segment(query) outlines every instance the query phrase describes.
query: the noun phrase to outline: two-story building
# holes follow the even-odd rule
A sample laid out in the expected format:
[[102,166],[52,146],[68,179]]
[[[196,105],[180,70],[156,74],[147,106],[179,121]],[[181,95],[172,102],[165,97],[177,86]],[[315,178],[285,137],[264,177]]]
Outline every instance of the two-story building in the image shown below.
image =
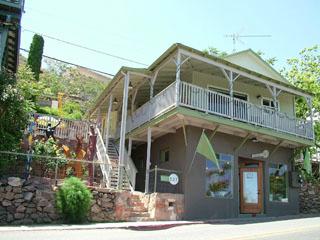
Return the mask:
[[22,13],[24,8],[24,0],[0,0],[0,66],[10,72],[15,73],[17,69],[21,34],[21,25],[20,27]]
[[[155,191],[176,191],[184,194],[185,219],[208,218],[228,218],[237,217],[243,214],[264,214],[269,216],[295,214],[299,211],[298,191],[294,166],[294,149],[312,146],[314,139],[312,115],[307,119],[298,119],[295,115],[295,99],[303,97],[311,107],[312,95],[293,86],[268,64],[251,50],[235,53],[223,58],[207,55],[200,51],[178,43],[173,45],[148,67],[142,69],[122,67],[88,113],[89,118],[96,120],[100,129],[99,135],[98,156],[107,155],[104,159],[109,167],[104,169],[107,185],[120,188],[125,174],[132,190],[143,191],[147,193]],[[201,155],[195,153],[202,131],[209,138],[219,161],[219,166]],[[165,171],[172,172],[177,179],[169,179]],[[167,185],[161,188],[155,189],[162,182]]]

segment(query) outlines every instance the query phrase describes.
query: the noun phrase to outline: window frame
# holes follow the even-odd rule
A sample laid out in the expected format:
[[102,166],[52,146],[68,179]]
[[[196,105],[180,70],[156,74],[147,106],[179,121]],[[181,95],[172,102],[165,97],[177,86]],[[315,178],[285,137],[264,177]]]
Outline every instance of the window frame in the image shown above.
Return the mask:
[[[271,98],[265,97],[261,97],[261,106],[265,107],[272,110],[279,111],[280,111],[280,104],[279,100],[276,101],[276,105],[273,103],[274,106],[276,106],[276,107],[272,107],[271,104],[273,102],[275,101]],[[264,100],[269,101],[269,106],[264,105]]]
[[[223,155],[231,157],[231,160],[229,160],[231,163],[231,171],[230,175],[231,177],[230,182],[231,186],[230,188],[231,192],[231,196],[230,197],[218,196],[208,196],[207,193],[207,181],[206,177],[207,171],[207,161],[211,161],[206,159],[205,160],[205,197],[211,199],[221,199],[230,200],[234,199],[235,195],[234,186],[235,186],[234,182],[235,164],[235,158],[233,154],[227,153],[216,153],[218,159],[220,164],[220,156]],[[227,160],[221,160],[224,161],[229,161]]]
[[[159,160],[160,164],[164,163],[168,163],[170,160],[170,148],[168,147],[169,148],[164,148],[159,150]],[[166,153],[168,153],[168,159],[166,162],[165,158],[166,160]],[[164,160],[162,160],[162,156],[164,156]],[[164,155],[161,154],[163,153]]]
[[[289,187],[290,189],[289,182],[289,167],[287,163],[279,162],[278,163],[274,162],[270,162],[268,166],[268,201],[271,203],[276,203],[287,204],[290,202],[289,193]],[[276,200],[272,199],[271,201],[270,197],[271,191],[270,172],[270,168],[276,165],[277,167],[277,169],[279,169],[279,165],[285,165],[286,167],[285,181],[286,185],[286,197],[287,201]]]

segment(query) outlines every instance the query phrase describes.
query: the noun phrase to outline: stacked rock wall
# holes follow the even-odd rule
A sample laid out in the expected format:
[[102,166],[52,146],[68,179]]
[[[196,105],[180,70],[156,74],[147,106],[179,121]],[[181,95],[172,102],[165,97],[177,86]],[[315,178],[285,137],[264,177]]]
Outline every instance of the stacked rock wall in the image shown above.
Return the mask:
[[[101,188],[91,188],[93,198],[90,211],[88,215],[88,221],[97,222],[124,221],[139,221],[162,220],[179,220],[183,218],[184,206],[183,200],[184,198],[183,194],[158,193],[146,194],[139,192],[118,191]],[[32,178],[26,181],[13,177],[0,180],[0,225],[14,224],[15,225],[41,223],[56,223],[62,221],[55,207],[55,193],[52,188],[53,184],[52,180],[44,178]]]
[[300,205],[300,213],[309,214],[313,214],[320,213],[320,184],[316,184],[306,183],[301,186],[299,195]]
[[54,193],[50,189],[50,183],[41,178],[41,181],[37,180],[32,180],[24,181],[19,178],[11,177],[10,178],[1,180],[0,185],[0,224],[21,224],[44,223],[56,222],[59,218],[54,207]]

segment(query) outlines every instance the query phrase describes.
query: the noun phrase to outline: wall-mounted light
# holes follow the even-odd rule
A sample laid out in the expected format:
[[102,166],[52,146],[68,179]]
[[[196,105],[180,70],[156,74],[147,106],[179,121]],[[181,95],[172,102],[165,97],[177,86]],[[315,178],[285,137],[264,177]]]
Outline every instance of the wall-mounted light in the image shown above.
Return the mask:
[[259,99],[261,98],[261,95],[257,95],[256,98]]
[[118,102],[116,98],[114,98],[113,104],[118,104]]
[[250,140],[255,143],[259,142],[259,140],[255,137],[251,138]]
[[128,88],[129,90],[133,89],[133,86],[130,80]]

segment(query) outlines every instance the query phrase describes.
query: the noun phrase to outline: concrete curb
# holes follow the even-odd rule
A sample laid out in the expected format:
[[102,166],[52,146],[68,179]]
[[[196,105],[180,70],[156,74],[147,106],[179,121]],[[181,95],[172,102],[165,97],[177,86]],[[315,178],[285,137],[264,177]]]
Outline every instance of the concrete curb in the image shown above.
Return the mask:
[[80,230],[110,229],[130,229],[140,231],[156,230],[160,230],[179,226],[201,224],[248,224],[253,223],[273,221],[290,220],[302,218],[308,218],[319,217],[319,214],[302,214],[298,215],[294,215],[277,217],[269,217],[265,216],[259,217],[250,217],[227,219],[213,219],[209,220],[187,221],[160,221],[138,222],[128,222],[106,223],[98,223],[78,225],[69,225],[65,224],[57,225],[42,225],[8,226],[0,226],[0,232],[25,231],[47,231]]
[[35,225],[26,226],[28,225],[22,226],[6,226],[0,227],[0,232],[24,231],[55,231],[60,230],[58,231],[69,230],[83,230],[106,229],[123,229],[146,230],[159,230],[178,226],[196,224],[200,224],[204,222],[200,221],[156,221],[154,222],[132,222],[110,223],[101,223],[81,225],[68,225],[64,224],[58,225],[34,226]]

